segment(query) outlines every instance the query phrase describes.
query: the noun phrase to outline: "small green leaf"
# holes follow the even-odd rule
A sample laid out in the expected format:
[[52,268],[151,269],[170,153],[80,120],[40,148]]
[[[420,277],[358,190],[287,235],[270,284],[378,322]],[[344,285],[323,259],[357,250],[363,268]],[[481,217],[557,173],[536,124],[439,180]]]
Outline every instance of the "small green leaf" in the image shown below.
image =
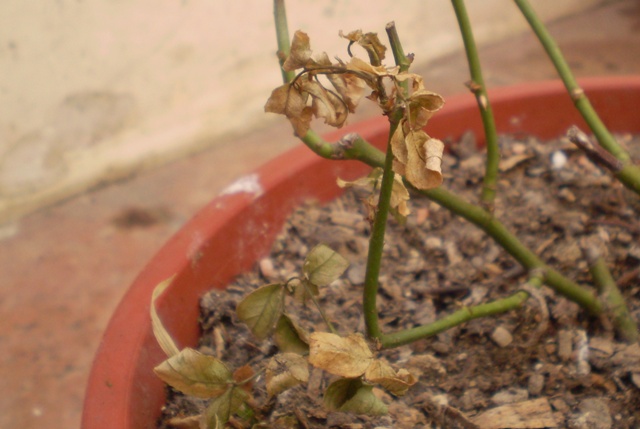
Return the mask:
[[293,293],[294,299],[302,304],[306,304],[308,300],[319,295],[319,290],[318,286],[305,279],[301,279],[301,281],[297,284],[295,286]]
[[267,364],[265,377],[268,396],[272,397],[292,387],[308,381],[309,377],[308,364],[305,358],[295,353],[283,353],[275,355]]
[[277,322],[283,313],[285,292],[285,285],[281,283],[276,283],[260,287],[248,295],[237,305],[236,312],[238,316],[250,329],[255,336],[260,339],[265,339],[273,330]]
[[283,314],[279,320],[276,327],[273,338],[275,343],[282,352],[291,352],[303,355],[309,351],[308,338],[308,334],[291,319],[287,314]]
[[249,394],[240,388],[235,387],[231,387],[220,396],[210,402],[204,414],[205,421],[208,429],[223,429],[232,415],[238,412],[249,396]]
[[363,386],[362,381],[358,378],[353,379],[349,378],[341,378],[336,380],[329,385],[324,393],[324,403],[327,409],[334,411],[340,410],[341,407],[350,399],[355,395],[359,388]]
[[329,284],[341,276],[347,268],[349,264],[347,260],[329,247],[323,244],[319,244],[310,251],[305,260],[303,267],[303,272],[307,279],[312,283],[319,286],[324,286]]
[[324,404],[330,410],[348,412],[352,412],[358,414],[365,414],[375,416],[387,414],[388,410],[385,404],[373,394],[373,386],[364,384],[359,378],[353,379],[343,378],[335,381],[329,385],[324,394]]
[[154,368],[156,375],[166,383],[178,390],[186,394],[202,398],[209,398],[216,397],[224,393],[233,381],[231,372],[222,361],[212,356],[206,355],[190,348],[186,348]]
[[347,412],[351,412],[357,414],[365,414],[371,416],[378,416],[388,414],[388,408],[382,401],[382,400],[375,396],[373,392],[373,386],[369,385],[362,385],[357,391],[354,396],[349,399],[340,407],[340,411]]

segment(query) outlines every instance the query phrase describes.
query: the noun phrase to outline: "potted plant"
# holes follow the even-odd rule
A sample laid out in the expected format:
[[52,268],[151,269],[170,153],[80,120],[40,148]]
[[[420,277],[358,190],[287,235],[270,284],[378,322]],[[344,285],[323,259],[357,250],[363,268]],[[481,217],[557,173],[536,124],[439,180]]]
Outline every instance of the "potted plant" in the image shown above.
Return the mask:
[[[454,1],[472,70],[471,94],[449,99],[443,108],[437,95],[425,90],[419,77],[408,74],[409,58],[404,55],[392,25],[388,29],[398,68],[395,72],[375,62],[379,52],[378,42],[359,32],[346,35],[350,42],[365,46],[371,61],[333,64],[311,59],[305,34],[295,33],[292,51],[280,44],[285,83],[279,91],[286,102],[270,109],[284,114],[292,121],[296,133],[318,154],[327,158],[344,158],[339,161],[318,157],[305,147],[295,149],[234,184],[200,212],[162,248],[134,283],[112,318],[93,367],[83,417],[83,428],[117,427],[122,428],[154,427],[164,399],[164,384],[152,371],[165,357],[166,350],[194,346],[198,337],[198,299],[210,288],[223,288],[237,275],[249,269],[260,257],[265,255],[291,209],[310,198],[326,202],[343,192],[334,179],[354,180],[368,173],[371,166],[386,165],[382,188],[389,190],[396,176],[391,171],[392,160],[406,165],[399,170],[429,198],[471,221],[489,234],[532,274],[528,283],[533,288],[544,283],[581,305],[586,311],[596,315],[610,314],[619,334],[634,342],[637,329],[621,301],[619,291],[605,281],[606,292],[599,297],[587,292],[546,265],[511,235],[492,214],[496,177],[486,173],[480,205],[474,206],[436,187],[440,179],[437,165],[414,173],[398,147],[386,156],[374,148],[388,149],[390,135],[402,143],[413,138],[425,143],[431,139],[418,134],[429,118],[427,129],[432,136],[455,139],[471,130],[488,149],[487,171],[496,171],[497,133],[528,133],[543,138],[558,136],[573,124],[581,128],[595,123],[588,102],[601,114],[600,119],[616,132],[639,132],[640,128],[633,112],[640,99],[640,78],[610,80],[592,79],[576,84],[558,59],[569,95],[561,82],[548,82],[487,92],[482,81],[463,3]],[[343,107],[349,110],[349,90],[338,95],[316,86],[315,76],[356,76],[372,87],[388,118],[379,118],[347,128],[322,139],[308,130],[307,114],[314,113],[330,123],[342,125]],[[367,335],[372,341],[372,349],[397,346],[437,332],[428,326],[411,331],[408,336],[382,334],[375,312],[375,292],[377,277],[375,272],[369,275],[372,284],[364,297],[366,311]],[[597,144],[585,148],[591,157],[614,169],[614,175],[629,187],[638,190],[637,171],[605,138],[603,146],[618,157],[611,160]],[[479,305],[474,309],[483,314],[495,314],[516,308],[534,292],[521,290],[499,302]],[[162,331],[171,335],[162,349],[154,336],[150,313],[162,322]],[[517,1],[545,43],[550,43],[525,1]],[[386,223],[378,214],[389,209],[373,208],[372,231]],[[378,78],[391,78],[395,92],[387,94],[382,86],[378,87]],[[576,143],[587,147],[591,141],[576,133]],[[290,106],[291,95],[302,100],[297,111]],[[586,122],[573,108],[572,103],[587,111]],[[325,105],[312,107],[304,98],[312,97]],[[282,14],[278,14],[280,33],[287,33]],[[447,320],[446,328],[471,319]],[[605,134],[597,121],[593,131],[599,137]],[[424,162],[440,155],[420,154]],[[296,76],[291,75],[292,70],[303,70]],[[295,87],[304,78],[308,84]],[[442,109],[431,119],[431,111]],[[340,140],[338,146],[326,142]],[[307,271],[306,280],[313,284]],[[381,253],[381,245],[373,251]]]

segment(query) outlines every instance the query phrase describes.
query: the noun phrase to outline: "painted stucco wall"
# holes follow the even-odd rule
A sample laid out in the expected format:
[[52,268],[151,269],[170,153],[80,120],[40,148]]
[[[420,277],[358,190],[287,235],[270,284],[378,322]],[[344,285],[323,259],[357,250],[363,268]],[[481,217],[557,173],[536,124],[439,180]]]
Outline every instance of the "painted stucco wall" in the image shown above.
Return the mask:
[[[258,127],[275,118],[263,114],[263,103],[281,78],[275,60],[275,32],[272,21],[272,2],[265,0],[56,0],[3,0],[0,4],[0,223],[14,219],[28,212],[98,184],[108,182],[216,144],[226,137]],[[349,31],[359,28],[384,34],[384,23],[395,19],[406,51],[415,53],[419,64],[462,47],[450,2],[441,0],[289,0],[289,30],[302,29],[310,35],[313,49],[346,57],[344,41],[336,37],[339,30]],[[467,0],[479,44],[523,31],[527,25],[510,0]],[[532,2],[542,17],[548,21],[594,5],[599,0],[537,0]]]

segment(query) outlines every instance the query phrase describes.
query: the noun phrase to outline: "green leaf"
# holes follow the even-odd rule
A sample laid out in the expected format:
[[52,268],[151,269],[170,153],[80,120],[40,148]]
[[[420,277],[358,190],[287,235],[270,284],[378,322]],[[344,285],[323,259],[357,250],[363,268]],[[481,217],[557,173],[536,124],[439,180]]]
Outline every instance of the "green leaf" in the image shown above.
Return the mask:
[[388,409],[382,400],[375,396],[373,392],[373,386],[369,385],[364,385],[358,389],[354,396],[349,399],[340,407],[340,411],[347,412],[352,412],[358,414],[365,414],[371,416],[378,416],[388,414]]
[[205,421],[208,429],[222,429],[229,420],[231,416],[238,412],[249,396],[249,394],[240,388],[236,387],[230,387],[220,396],[210,402],[204,414]]
[[186,348],[154,368],[156,375],[166,383],[178,390],[186,394],[202,398],[209,398],[216,397],[224,393],[233,381],[231,372],[222,361],[212,356],[205,355],[191,348]]
[[359,388],[363,386],[362,381],[358,378],[350,379],[352,378],[341,378],[336,380],[329,385],[324,393],[324,403],[327,409],[334,411],[340,410],[341,407],[350,399],[355,395]]
[[276,283],[260,287],[248,295],[237,305],[236,312],[238,316],[250,329],[255,336],[260,339],[265,339],[273,330],[277,322],[283,314],[285,290],[285,285],[281,283]]
[[341,276],[347,268],[349,264],[347,260],[329,247],[323,244],[319,244],[310,251],[305,260],[303,267],[303,272],[306,278],[312,283],[319,286],[324,286],[329,284]]
[[287,314],[283,314],[278,321],[273,338],[275,343],[282,352],[290,352],[300,354],[305,354],[309,351],[308,338],[308,334],[291,319]]
[[308,364],[305,358],[295,353],[282,353],[276,355],[270,359],[267,365],[265,377],[268,396],[272,397],[290,388],[300,384],[308,382],[309,377]]
[[324,402],[326,407],[330,410],[348,412],[352,412],[358,414],[365,414],[375,416],[387,414],[388,410],[385,404],[373,394],[373,386],[364,384],[359,378],[353,379],[344,378],[337,380],[330,384],[324,394]]
[[319,296],[319,290],[318,286],[305,279],[301,279],[299,283],[295,285],[293,293],[294,299],[302,304],[306,304],[309,299],[313,296]]

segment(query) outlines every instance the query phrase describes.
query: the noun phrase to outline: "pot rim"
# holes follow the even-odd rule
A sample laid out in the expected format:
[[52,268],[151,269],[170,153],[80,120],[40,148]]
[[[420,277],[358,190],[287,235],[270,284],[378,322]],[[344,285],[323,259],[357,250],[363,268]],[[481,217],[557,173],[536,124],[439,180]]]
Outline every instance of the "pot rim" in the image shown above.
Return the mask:
[[[156,284],[177,272],[188,270],[206,242],[206,234],[215,234],[241,215],[244,208],[275,188],[290,175],[309,170],[322,160],[301,144],[268,162],[254,172],[240,179],[258,185],[249,192],[233,192],[231,185],[202,209],[164,244],[137,277],[113,313],[96,353],[86,388],[81,427],[85,429],[112,428],[135,428],[130,422],[130,401],[136,398],[131,389],[136,382],[126,378],[138,373],[140,355],[153,352],[139,349],[150,334],[149,304],[152,291]],[[544,100],[555,100],[547,106],[549,111],[557,107],[556,102],[570,108],[572,103],[561,81],[552,80],[489,89],[489,97],[494,111],[499,132],[526,132],[532,115],[525,114],[518,116],[519,109],[528,109],[520,100],[530,103],[537,100],[536,114],[544,114]],[[617,112],[605,115],[598,107],[612,101],[608,94],[615,93],[617,97],[630,97],[640,101],[640,76],[602,77],[578,79],[590,99],[594,95],[593,104],[602,116],[612,116],[604,120],[612,130],[640,132],[640,123],[621,126],[616,118],[634,104],[626,100]],[[429,134],[442,139],[446,137],[457,138],[462,134],[461,129],[471,129],[481,142],[483,133],[475,98],[469,93],[449,97],[444,108],[432,120],[427,128]],[[349,132],[359,131],[362,136],[376,144],[383,144],[389,129],[384,117],[376,117],[327,135],[327,140],[332,141]],[[545,129],[540,138],[547,138],[558,132]],[[458,131],[447,135],[445,130],[453,124]],[[187,255],[179,260],[174,258],[175,254]],[[151,410],[150,414],[158,416],[159,410]],[[329,199],[331,195],[321,195],[319,199]],[[201,234],[201,239],[193,241],[196,235]],[[145,370],[154,378],[150,367]],[[553,123],[553,115],[548,119]]]

